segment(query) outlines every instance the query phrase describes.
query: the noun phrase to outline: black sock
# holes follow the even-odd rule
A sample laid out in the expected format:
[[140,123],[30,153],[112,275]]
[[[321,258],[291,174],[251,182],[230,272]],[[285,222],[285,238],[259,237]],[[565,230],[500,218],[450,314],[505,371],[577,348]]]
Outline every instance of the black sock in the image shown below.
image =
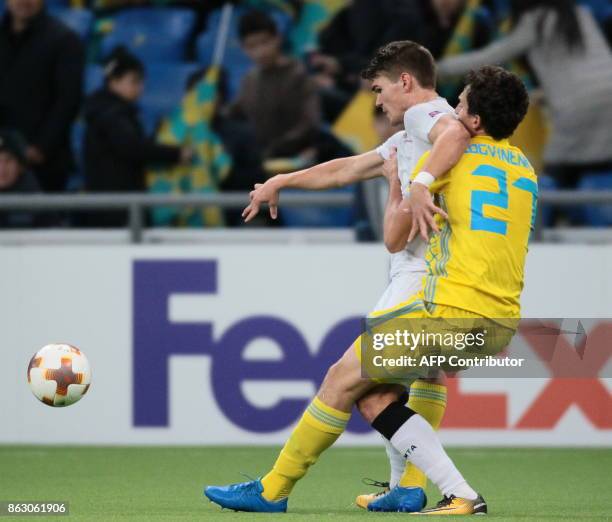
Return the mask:
[[373,428],[390,441],[393,436],[406,421],[416,413],[415,411],[409,408],[402,402],[397,401],[390,404],[375,418],[371,424]]

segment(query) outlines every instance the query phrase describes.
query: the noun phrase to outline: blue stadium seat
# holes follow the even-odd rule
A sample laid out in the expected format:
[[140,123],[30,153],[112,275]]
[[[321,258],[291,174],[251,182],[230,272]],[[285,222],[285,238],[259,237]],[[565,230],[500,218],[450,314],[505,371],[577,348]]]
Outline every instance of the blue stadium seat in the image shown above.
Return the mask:
[[196,16],[193,11],[183,8],[163,8],[137,8],[120,11],[113,19],[113,30],[101,41],[101,50],[102,56],[107,56],[117,45],[124,45],[145,62],[180,62],[185,58],[186,46],[190,35],[194,27]]
[[187,82],[192,75],[203,68],[198,64],[192,63],[176,64],[166,63],[148,64],[146,71],[145,89],[140,104],[142,111],[143,122],[147,131],[152,131],[159,119],[169,114],[180,102],[186,91]]
[[[253,65],[251,61],[241,49],[238,33],[238,28],[240,17],[247,12],[248,8],[234,7],[229,30],[227,44],[223,57],[222,63],[227,75],[227,98],[232,101],[239,89],[241,80],[244,75]],[[196,49],[198,61],[204,66],[211,66],[217,36],[221,19],[222,9],[214,10],[209,16],[207,29],[197,38]],[[291,26],[291,18],[283,12],[275,10],[269,13],[276,23],[280,34],[287,36]]]
[[[586,224],[591,226],[600,227],[612,226],[612,205],[585,205],[582,210]],[[582,177],[577,187],[582,190],[612,190],[612,171],[608,173],[593,173],[585,172]]]
[[78,192],[84,188],[85,181],[84,176],[83,150],[85,131],[85,123],[82,118],[78,118],[74,123],[71,129],[70,140],[76,168],[74,172],[70,176],[68,180],[66,190],[69,192]]
[[[294,228],[325,228],[348,227],[353,226],[354,220],[354,213],[352,207],[341,208],[325,207],[283,207],[281,202],[280,218],[285,227]],[[352,187],[344,187],[325,192],[345,192],[354,194],[356,188]],[[298,193],[303,191],[286,191],[288,192]]]
[[140,111],[139,118],[143,126],[146,136],[153,137],[159,127],[160,123],[162,119],[165,114],[159,111],[158,109],[140,105]]
[[104,68],[101,66],[93,64],[89,64],[85,66],[84,87],[84,92],[85,96],[89,95],[96,90],[102,87],[104,80]]
[[608,9],[602,12],[600,20],[602,26],[606,31],[606,26],[609,27],[612,22],[612,0],[611,1],[611,5],[607,7],[609,8]]
[[56,7],[65,8],[70,7],[70,0],[45,0],[45,4],[48,9],[51,9]]
[[601,21],[602,20],[611,14],[610,7],[611,9],[611,4],[610,0],[579,0],[578,3],[583,5],[589,8],[597,19]]
[[[551,226],[553,219],[553,209],[548,205],[543,205],[539,204],[537,211],[539,215],[538,218],[544,226]],[[554,178],[550,176],[544,175],[538,175],[538,187],[539,191],[543,191],[556,190],[558,186]]]
[[77,33],[81,39],[86,40],[90,34],[91,29],[94,16],[92,12],[86,9],[74,9],[66,7],[54,7],[49,9],[50,14],[62,22]]

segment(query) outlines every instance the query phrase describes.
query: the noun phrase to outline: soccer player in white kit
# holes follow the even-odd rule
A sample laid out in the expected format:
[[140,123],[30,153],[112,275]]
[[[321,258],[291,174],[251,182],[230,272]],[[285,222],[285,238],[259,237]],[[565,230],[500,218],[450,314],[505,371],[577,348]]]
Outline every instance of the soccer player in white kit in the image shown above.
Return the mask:
[[[404,114],[404,131],[397,132],[375,150],[384,161],[390,160],[395,153],[397,157],[397,174],[399,178],[399,193],[394,196],[394,180],[390,180],[389,198],[385,214],[385,227],[389,227],[399,219],[394,203],[401,201],[402,195],[409,192],[410,179],[419,158],[433,147],[429,136],[440,120],[456,113],[444,98],[438,98],[412,106]],[[400,454],[388,440],[382,437],[388,457],[391,471],[388,483],[377,483],[390,489],[377,494],[359,495],[356,500],[357,506],[374,511],[415,511],[414,507],[423,506],[426,502],[424,491],[426,477]],[[389,284],[372,311],[388,309],[395,306],[422,289],[422,281],[426,272],[425,257],[427,243],[420,235],[398,249],[387,245],[390,251]],[[410,407],[419,409],[421,414],[437,429],[442,419],[446,405],[446,388],[443,374],[437,379],[416,381],[411,387]]]
[[[453,108],[435,92],[435,63],[429,51],[414,42],[402,41],[388,44],[379,50],[364,73],[364,78],[371,80],[377,106],[381,107],[393,126],[404,123],[404,130],[395,134],[377,149],[360,155],[333,160],[295,173],[279,175],[256,187],[251,194],[251,202],[243,212],[246,222],[258,214],[261,204],[268,203],[272,218],[276,218],[280,190],[287,188],[322,190],[350,184],[383,175],[383,163],[397,153],[399,183],[391,181],[384,222],[385,228],[399,226],[408,219],[413,225],[410,236],[420,235],[391,248],[389,283],[373,310],[382,310],[399,304],[421,289],[426,268],[424,256],[429,228],[436,230],[432,213],[442,211],[433,204],[427,185],[434,176],[442,175],[455,165],[467,147],[470,136],[461,123],[456,120]],[[333,438],[312,449],[312,455],[285,475],[277,473],[278,461],[273,470],[254,486],[247,486],[249,499],[236,502],[236,490],[221,488],[207,488],[207,496],[216,502],[233,509],[252,511],[286,510],[286,500],[293,486],[323,450],[339,436],[348,420],[344,418],[342,401],[329,405],[320,400],[330,396],[339,388],[327,383],[342,380],[333,366],[329,371],[318,395],[306,412],[296,432],[304,421],[317,429]],[[384,439],[391,466],[390,491],[380,495],[363,495],[356,500],[359,506],[375,511],[419,511],[426,503],[424,492],[426,478]],[[410,388],[409,405],[435,428],[439,426],[446,404],[446,388],[440,381],[430,382],[418,380]],[[408,191],[410,175],[421,156],[428,150],[432,151],[422,170],[413,182],[408,200],[401,199]],[[359,394],[347,398],[347,402],[359,403]],[[291,438],[282,452],[290,450]],[[314,439],[315,434],[311,433],[303,438]]]

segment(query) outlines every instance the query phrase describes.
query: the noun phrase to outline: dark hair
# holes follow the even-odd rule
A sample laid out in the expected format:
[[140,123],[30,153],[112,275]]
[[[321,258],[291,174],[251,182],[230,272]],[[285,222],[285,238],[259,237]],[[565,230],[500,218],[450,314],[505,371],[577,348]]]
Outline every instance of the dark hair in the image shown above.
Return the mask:
[[131,53],[123,46],[119,46],[113,49],[104,62],[104,75],[106,83],[113,79],[117,79],[122,77],[128,73],[135,73],[144,77],[145,73],[144,65],[136,56]]
[[584,47],[584,41],[582,32],[580,27],[576,8],[576,4],[574,0],[511,0],[510,4],[511,8],[513,26],[516,25],[522,16],[527,12],[541,7],[544,8],[537,22],[537,27],[538,37],[540,41],[544,33],[544,24],[546,16],[552,11],[556,14],[556,23],[554,29],[554,34],[561,37],[569,50],[582,50]]
[[434,58],[426,48],[412,41],[393,41],[379,48],[367,67],[361,74],[364,79],[371,80],[382,74],[394,79],[404,72],[410,73],[423,88],[436,88],[436,68]]
[[239,21],[238,32],[240,40],[242,41],[251,34],[265,32],[275,37],[278,33],[277,27],[274,20],[264,12],[256,10],[252,10],[241,17]]
[[485,66],[475,71],[471,71],[466,77],[468,113],[479,116],[483,127],[488,134],[496,140],[500,140],[511,136],[525,116],[529,105],[529,97],[525,85],[517,75],[497,66]]

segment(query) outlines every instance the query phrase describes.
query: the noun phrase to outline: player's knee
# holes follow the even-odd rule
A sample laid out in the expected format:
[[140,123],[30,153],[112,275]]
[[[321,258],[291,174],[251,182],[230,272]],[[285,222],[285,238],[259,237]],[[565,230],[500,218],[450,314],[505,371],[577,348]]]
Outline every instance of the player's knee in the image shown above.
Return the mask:
[[339,360],[330,366],[328,370],[324,379],[324,382],[328,383],[335,383],[339,381],[343,373],[343,369],[342,360]]
[[354,364],[348,358],[344,357],[329,367],[320,389],[320,394],[326,397],[331,401],[339,404],[343,404],[348,401],[352,405],[356,399],[364,393],[371,385],[369,381],[362,379],[359,367]]
[[328,397],[337,397],[344,394],[346,391],[347,383],[343,365],[341,360],[340,360],[330,366],[324,378],[319,391],[321,395]]
[[349,349],[344,353],[342,357],[329,367],[324,380],[324,384],[331,385],[336,388],[340,387],[341,388],[346,387],[350,388],[355,385],[357,381],[359,381],[361,376],[359,363],[355,361],[354,353]]

